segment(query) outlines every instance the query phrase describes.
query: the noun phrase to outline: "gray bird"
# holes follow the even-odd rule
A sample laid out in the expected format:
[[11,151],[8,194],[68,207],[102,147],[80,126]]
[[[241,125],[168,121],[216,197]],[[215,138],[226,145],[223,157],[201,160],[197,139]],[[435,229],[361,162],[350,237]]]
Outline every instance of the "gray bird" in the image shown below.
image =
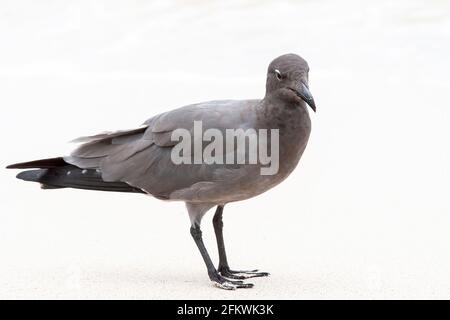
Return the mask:
[[[164,200],[176,200],[185,202],[191,223],[190,231],[206,265],[210,280],[217,286],[224,289],[249,288],[254,286],[241,280],[249,278],[267,276],[266,272],[230,270],[224,246],[222,217],[224,207],[227,203],[244,200],[263,193],[283,181],[296,167],[308,143],[311,127],[307,104],[316,112],[316,107],[308,86],[308,63],[296,54],[285,54],[273,60],[268,67],[265,97],[260,100],[226,100],[205,102],[186,106],[152,117],[140,127],[132,130],[112,132],[76,139],[80,144],[70,156],[40,160],[10,165],[9,169],[33,169],[20,172],[16,178],[40,183],[43,189],[73,188],[91,190],[142,193]],[[180,141],[174,141],[173,134],[178,128],[195,135],[195,122],[201,122],[203,130],[214,129],[225,136],[228,129],[239,129],[256,131],[278,129],[278,140],[268,141],[266,147],[276,146],[279,162],[276,172],[271,174],[262,174],[263,163],[250,163],[247,155],[245,163],[222,163],[218,161],[214,163],[194,163],[187,161],[178,164],[173,161],[173,152]],[[200,223],[206,211],[217,206],[213,219],[219,254],[219,264],[216,270],[203,243]],[[216,149],[214,156],[224,157],[230,152]],[[208,143],[201,140],[199,152],[205,151]],[[186,153],[188,161],[196,156]],[[248,142],[245,150],[250,152]],[[195,141],[190,141],[195,150]]]

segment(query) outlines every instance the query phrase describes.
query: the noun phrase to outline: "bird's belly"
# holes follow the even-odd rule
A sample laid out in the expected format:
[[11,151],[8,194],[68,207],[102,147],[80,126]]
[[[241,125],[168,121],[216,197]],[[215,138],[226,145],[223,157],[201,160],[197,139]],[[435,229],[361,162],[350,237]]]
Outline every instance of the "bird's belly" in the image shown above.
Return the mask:
[[262,174],[262,170],[268,166],[256,165],[246,165],[231,168],[226,167],[216,169],[216,178],[209,181],[199,182],[187,188],[173,192],[170,196],[171,199],[202,203],[203,202],[221,204],[249,199],[265,192],[282,182],[296,167],[306,146],[306,142],[298,146],[297,151],[291,148],[289,152],[285,152],[280,145],[280,154],[277,173],[271,174]]
[[279,152],[278,169],[276,173],[267,175],[258,174],[253,173],[253,176],[248,176],[243,178],[241,188],[247,192],[237,193],[234,195],[238,200],[242,200],[256,196],[269,190],[285,180],[297,166],[306,147],[309,136],[309,129],[307,133],[302,134],[301,139],[299,136],[296,144],[294,145],[288,143],[286,144],[281,143]]

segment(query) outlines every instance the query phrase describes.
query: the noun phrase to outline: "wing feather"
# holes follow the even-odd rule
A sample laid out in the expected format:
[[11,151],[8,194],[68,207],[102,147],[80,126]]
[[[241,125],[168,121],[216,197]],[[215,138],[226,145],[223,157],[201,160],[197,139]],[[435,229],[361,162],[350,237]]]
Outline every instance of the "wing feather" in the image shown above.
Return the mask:
[[[82,168],[95,168],[100,170],[105,181],[121,181],[142,189],[158,197],[167,199],[172,194],[182,197],[183,192],[175,192],[179,190],[188,190],[192,195],[199,192],[212,182],[223,179],[220,173],[224,166],[212,165],[175,165],[171,159],[171,148],[178,142],[170,140],[174,129],[183,128],[193,133],[194,121],[202,121],[203,129],[215,128],[224,132],[226,128],[251,128],[255,120],[255,113],[250,109],[255,107],[257,100],[236,101],[232,100],[225,101],[215,101],[183,107],[154,117],[146,121],[142,127],[134,129],[100,134],[75,140],[83,143],[68,157],[63,158],[68,162]],[[202,189],[192,191],[192,186],[202,186]]]

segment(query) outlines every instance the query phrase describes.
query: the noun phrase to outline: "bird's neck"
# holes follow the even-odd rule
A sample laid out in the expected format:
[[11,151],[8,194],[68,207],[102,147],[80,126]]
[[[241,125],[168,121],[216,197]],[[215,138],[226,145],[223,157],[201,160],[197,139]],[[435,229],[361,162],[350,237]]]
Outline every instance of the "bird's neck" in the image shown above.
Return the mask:
[[257,115],[260,121],[268,128],[280,129],[280,135],[287,135],[292,136],[300,135],[304,136],[307,130],[309,132],[311,125],[309,114],[306,103],[302,101],[287,101],[277,96],[267,95],[261,102],[257,110]]

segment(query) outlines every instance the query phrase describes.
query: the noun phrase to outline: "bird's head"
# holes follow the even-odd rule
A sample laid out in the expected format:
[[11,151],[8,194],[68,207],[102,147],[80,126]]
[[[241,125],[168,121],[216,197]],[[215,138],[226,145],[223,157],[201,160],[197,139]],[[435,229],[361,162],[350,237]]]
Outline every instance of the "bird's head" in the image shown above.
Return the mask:
[[304,102],[310,106],[315,113],[316,109],[315,102],[309,89],[308,78],[309,67],[306,61],[296,54],[285,54],[273,60],[268,67],[266,87],[266,97],[270,95],[275,95],[288,102],[296,104]]

